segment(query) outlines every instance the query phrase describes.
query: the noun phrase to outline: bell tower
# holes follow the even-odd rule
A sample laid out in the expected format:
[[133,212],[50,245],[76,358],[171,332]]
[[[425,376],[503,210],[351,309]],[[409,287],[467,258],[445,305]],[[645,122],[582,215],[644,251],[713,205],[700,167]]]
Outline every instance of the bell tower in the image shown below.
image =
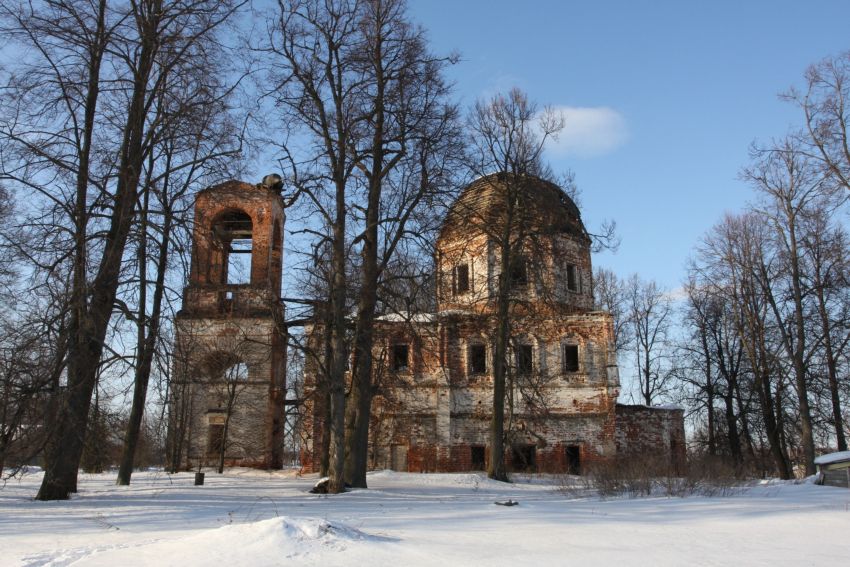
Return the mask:
[[195,200],[191,263],[188,284],[184,290],[182,310],[177,314],[171,425],[174,446],[186,448],[172,450],[172,462],[189,467],[231,465],[279,468],[282,464],[285,391],[286,333],[281,295],[283,230],[285,219],[280,176],[270,175],[257,185],[236,181],[226,182],[200,191]]

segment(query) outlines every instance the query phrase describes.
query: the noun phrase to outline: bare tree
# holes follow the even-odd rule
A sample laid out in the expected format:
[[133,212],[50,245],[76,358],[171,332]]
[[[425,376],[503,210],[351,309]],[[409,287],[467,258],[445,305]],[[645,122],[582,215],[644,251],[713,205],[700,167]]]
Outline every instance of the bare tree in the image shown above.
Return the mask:
[[630,343],[635,357],[640,393],[643,403],[650,407],[655,400],[666,392],[670,378],[669,367],[669,351],[668,337],[672,323],[672,304],[669,294],[658,286],[655,281],[644,281],[635,274],[626,283],[626,298],[630,325],[632,330]]
[[[371,399],[373,329],[382,274],[417,220],[417,212],[444,184],[450,170],[441,156],[458,154],[447,140],[457,138],[456,109],[447,102],[448,88],[440,73],[448,60],[430,55],[422,30],[409,23],[401,0],[338,1],[279,2],[274,28],[279,35],[271,37],[260,50],[270,61],[277,90],[273,95],[285,111],[285,120],[293,130],[310,134],[309,148],[286,142],[282,146],[287,180],[306,196],[308,206],[318,212],[327,231],[315,224],[307,230],[329,243],[332,252],[327,322],[330,326],[328,379],[331,395],[331,491],[341,491],[344,481],[365,488]],[[352,387],[345,402],[343,379],[347,362],[345,302],[348,295],[357,295],[353,339]],[[349,250],[359,251],[355,274],[346,274]],[[345,410],[344,446],[337,420]],[[329,194],[324,186],[325,181],[334,188]]]
[[[742,421],[744,410],[739,402],[740,382],[744,369],[743,365],[744,353],[735,329],[724,282],[711,281],[701,259],[691,262],[688,270],[689,278],[685,288],[687,299],[682,321],[687,334],[679,347],[684,354],[677,370],[677,377],[693,390],[692,401],[698,412],[704,412],[706,420],[706,448],[709,455],[725,454],[729,456],[733,465],[737,467],[743,464],[743,453],[739,417]],[[724,430],[726,439],[725,447],[719,436]]]
[[782,426],[784,401],[774,336],[776,331],[770,313],[769,302],[765,296],[765,281],[776,277],[776,265],[769,262],[765,226],[757,216],[752,213],[738,217],[728,216],[709,233],[700,251],[710,277],[705,280],[722,296],[731,303],[735,327],[752,373],[753,387],[758,397],[762,420],[770,453],[777,472],[782,478],[791,478],[791,466],[783,440]]
[[523,256],[529,244],[529,218],[536,212],[526,201],[526,185],[538,177],[548,175],[541,158],[545,141],[563,128],[563,118],[551,109],[538,110],[520,90],[514,89],[506,95],[497,95],[489,100],[477,102],[468,121],[471,137],[471,168],[475,175],[498,174],[501,191],[498,223],[492,225],[480,223],[495,245],[500,269],[497,286],[493,364],[493,411],[491,419],[489,477],[501,481],[508,481],[504,463],[505,427],[505,403],[509,370],[512,306],[515,302],[513,287],[516,271],[513,267],[524,261]]
[[[757,211],[770,223],[773,240],[787,268],[787,278],[771,278],[764,272],[759,280],[764,286],[764,295],[778,324],[777,329],[787,356],[792,365],[799,405],[801,438],[806,475],[814,474],[814,443],[807,371],[807,333],[804,297],[808,292],[804,279],[803,252],[800,244],[803,219],[814,202],[825,197],[830,189],[812,166],[811,160],[805,156],[790,138],[771,147],[754,153],[755,164],[745,171],[745,176],[764,198]],[[789,302],[783,302],[774,291],[783,282],[787,282]],[[788,305],[787,313],[784,304]]]
[[460,149],[460,132],[457,121],[457,110],[447,99],[449,89],[442,76],[443,67],[451,60],[433,55],[428,51],[424,32],[408,21],[403,0],[371,0],[363,3],[362,22],[365,70],[369,95],[364,102],[364,145],[358,166],[365,179],[366,192],[361,231],[355,238],[355,243],[361,243],[356,322],[353,343],[352,387],[350,392],[346,433],[346,479],[352,486],[366,487],[369,429],[371,416],[374,328],[382,276],[395,257],[403,240],[429,230],[418,221],[428,219],[433,229],[435,215],[423,215],[420,210],[446,192]]
[[848,124],[850,120],[850,51],[835,56],[829,57],[809,67],[805,73],[805,87],[801,89],[793,88],[783,95],[784,98],[796,104],[803,110],[805,118],[805,131],[800,139],[809,151],[809,155],[818,159],[822,165],[823,172],[845,189],[850,190],[850,140],[848,136]]
[[15,118],[4,122],[0,134],[15,150],[3,165],[4,177],[39,194],[61,225],[53,229],[67,241],[52,252],[57,264],[69,267],[72,274],[67,374],[68,387],[58,412],[56,434],[47,446],[45,477],[38,498],[63,499],[76,490],[76,478],[91,401],[120,280],[125,249],[135,215],[141,175],[164,117],[156,114],[155,102],[171,69],[196,55],[203,41],[214,41],[214,31],[234,13],[235,6],[226,2],[170,4],[155,0],[121,6],[72,0],[67,1],[3,6],[4,30],[30,55],[12,69],[11,86],[4,101],[4,114]]
[[818,324],[815,333],[822,355],[826,375],[830,410],[838,451],[846,451],[848,447],[845,432],[845,421],[842,414],[842,402],[840,360],[846,360],[850,341],[850,298],[848,294],[850,287],[848,257],[850,246],[847,234],[842,227],[833,225],[830,221],[830,211],[823,207],[817,207],[807,215],[800,240],[800,246],[808,260],[807,275],[810,285]]
[[[269,34],[257,49],[268,63],[270,82],[275,90],[269,93],[283,112],[283,124],[289,130],[306,136],[306,148],[285,140],[281,146],[285,181],[304,194],[321,220],[319,230],[311,229],[318,237],[327,242],[331,252],[327,320],[329,332],[327,340],[330,443],[330,492],[337,493],[344,491],[345,377],[348,358],[346,335],[346,305],[348,289],[347,258],[347,225],[348,203],[354,171],[359,161],[351,145],[364,118],[357,104],[366,88],[360,49],[360,16],[357,3],[344,0],[321,2],[316,0],[294,1],[281,0],[269,25]],[[329,228],[329,235],[322,230],[323,226]]]
[[201,185],[203,179],[220,178],[230,169],[228,162],[238,155],[241,148],[238,129],[228,108],[234,86],[219,77],[216,69],[225,74],[224,64],[215,56],[222,51],[201,49],[191,58],[169,68],[155,100],[155,114],[162,125],[152,141],[153,148],[148,154],[141,183],[136,230],[131,236],[136,244],[136,276],[129,287],[137,308],[124,308],[124,315],[136,324],[137,343],[134,364],[134,391],[117,481],[119,485],[129,485],[134,463],[134,456],[142,425],[148,387],[160,338],[163,314],[167,303],[176,297],[168,294],[166,277],[174,264],[171,260],[177,231],[186,229],[191,208],[187,196]]
[[594,271],[593,282],[593,294],[596,307],[610,313],[614,320],[614,341],[617,352],[623,352],[630,340],[630,315],[627,304],[627,299],[626,281],[622,280],[611,270],[604,268],[598,268]]

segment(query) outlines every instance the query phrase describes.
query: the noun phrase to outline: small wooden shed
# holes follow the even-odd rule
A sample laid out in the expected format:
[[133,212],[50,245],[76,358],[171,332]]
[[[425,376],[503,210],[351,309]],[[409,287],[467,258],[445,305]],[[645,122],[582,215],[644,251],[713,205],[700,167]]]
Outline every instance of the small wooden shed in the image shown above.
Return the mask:
[[815,459],[818,475],[817,484],[846,488],[850,488],[850,451],[843,451],[823,455]]

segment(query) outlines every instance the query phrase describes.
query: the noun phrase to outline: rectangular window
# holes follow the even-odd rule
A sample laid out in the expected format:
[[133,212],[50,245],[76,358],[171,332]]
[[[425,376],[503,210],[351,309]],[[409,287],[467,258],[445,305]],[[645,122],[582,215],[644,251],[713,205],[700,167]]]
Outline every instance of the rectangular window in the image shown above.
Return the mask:
[[581,463],[580,446],[574,445],[570,445],[565,448],[565,462],[567,474],[574,475],[581,475]]
[[511,462],[513,471],[520,472],[536,472],[536,445],[527,444],[525,445],[512,445],[512,458]]
[[473,445],[475,446],[471,446],[471,469],[479,471],[482,470],[486,470],[485,446]]
[[572,264],[567,264],[567,286],[570,291],[579,292],[578,278],[577,267]]
[[407,344],[397,344],[392,347],[391,369],[395,371],[407,371],[409,368],[409,348]]
[[455,295],[466,293],[470,291],[469,264],[461,264],[455,267]]
[[578,345],[563,345],[563,364],[564,372],[579,372],[579,364]]
[[207,452],[211,455],[219,455],[222,449],[224,441],[224,424],[210,424],[208,428]]
[[512,286],[524,286],[528,284],[528,280],[527,261],[526,257],[522,255],[519,255],[511,260],[509,277]]
[[517,373],[523,375],[531,374],[533,370],[533,350],[531,345],[518,345],[516,353]]
[[472,374],[483,374],[487,372],[486,351],[486,346],[484,345],[475,344],[469,346],[468,352],[469,372]]

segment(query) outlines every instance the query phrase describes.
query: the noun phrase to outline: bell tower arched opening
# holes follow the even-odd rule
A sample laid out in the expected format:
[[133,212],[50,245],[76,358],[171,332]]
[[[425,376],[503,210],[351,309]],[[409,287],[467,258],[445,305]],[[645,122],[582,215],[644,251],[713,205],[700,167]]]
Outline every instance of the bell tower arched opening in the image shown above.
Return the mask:
[[213,244],[214,256],[212,264],[219,267],[218,283],[230,285],[248,284],[252,283],[253,243],[253,223],[250,215],[240,210],[231,210],[220,214],[211,227]]

